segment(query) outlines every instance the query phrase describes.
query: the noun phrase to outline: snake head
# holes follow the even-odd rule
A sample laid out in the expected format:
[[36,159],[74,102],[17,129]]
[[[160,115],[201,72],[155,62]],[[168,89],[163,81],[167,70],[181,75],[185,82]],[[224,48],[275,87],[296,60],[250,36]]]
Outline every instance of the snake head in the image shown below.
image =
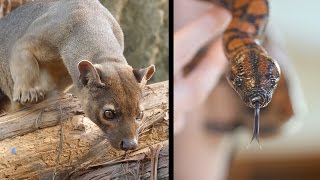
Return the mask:
[[231,67],[227,75],[227,79],[229,83],[233,88],[239,95],[246,105],[252,108],[256,108],[258,102],[260,108],[266,107],[271,100],[273,93],[277,86],[277,84],[280,79],[280,68],[277,62],[270,57],[261,52],[251,51],[253,50],[243,53],[239,53],[239,55],[235,57],[235,59],[231,61]]

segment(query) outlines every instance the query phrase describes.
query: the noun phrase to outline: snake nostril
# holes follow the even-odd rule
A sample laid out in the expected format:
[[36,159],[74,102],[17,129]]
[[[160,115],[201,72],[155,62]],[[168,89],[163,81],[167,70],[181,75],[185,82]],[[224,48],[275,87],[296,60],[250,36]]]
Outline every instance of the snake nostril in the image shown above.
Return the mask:
[[266,91],[263,89],[258,89],[251,91],[247,96],[251,107],[254,108],[255,104],[255,102],[259,102],[260,106],[260,107],[264,107],[268,104],[270,100],[268,99],[270,99],[268,95],[267,91]]
[[251,100],[251,107],[252,107],[254,108],[256,103],[258,102],[260,105],[260,107],[263,107],[266,101],[266,98],[264,94],[258,94],[260,95],[255,95],[250,98]]
[[261,96],[256,96],[252,98],[251,101],[253,104],[258,101],[261,101]]

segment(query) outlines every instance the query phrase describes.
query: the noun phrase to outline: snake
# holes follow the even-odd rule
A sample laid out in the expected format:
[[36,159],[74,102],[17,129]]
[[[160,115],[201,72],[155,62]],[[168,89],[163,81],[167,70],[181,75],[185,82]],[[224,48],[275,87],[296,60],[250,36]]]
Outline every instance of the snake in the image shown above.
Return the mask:
[[265,31],[269,16],[269,2],[266,0],[205,0],[221,6],[231,12],[232,18],[227,28],[223,34],[223,45],[224,53],[228,60],[229,64],[226,75],[227,80],[231,86],[240,97],[244,104],[254,110],[253,133],[251,142],[256,139],[259,144],[259,135],[260,109],[266,107],[271,101],[274,92],[280,79],[281,70],[278,62],[270,56],[266,50],[262,47],[261,42],[264,36]]

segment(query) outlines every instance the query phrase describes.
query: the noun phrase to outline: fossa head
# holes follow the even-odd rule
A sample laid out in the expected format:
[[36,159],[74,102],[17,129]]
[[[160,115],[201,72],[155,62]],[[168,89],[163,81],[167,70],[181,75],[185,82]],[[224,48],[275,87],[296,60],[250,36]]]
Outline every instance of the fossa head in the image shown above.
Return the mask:
[[78,65],[78,69],[80,73],[79,82],[81,87],[79,91],[79,99],[83,109],[87,116],[105,133],[107,138],[113,147],[125,150],[135,149],[138,145],[138,126],[143,116],[143,108],[139,105],[142,97],[142,88],[145,84],[153,75],[155,71],[155,67],[152,65],[144,69],[132,69],[131,66],[124,64],[109,63],[107,67],[99,64],[93,64],[89,61],[83,60]]

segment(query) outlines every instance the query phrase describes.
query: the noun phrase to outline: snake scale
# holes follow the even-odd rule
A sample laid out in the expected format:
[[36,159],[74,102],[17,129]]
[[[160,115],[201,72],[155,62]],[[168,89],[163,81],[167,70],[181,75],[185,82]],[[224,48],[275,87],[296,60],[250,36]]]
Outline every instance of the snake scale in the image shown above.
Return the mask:
[[251,142],[255,139],[259,142],[259,124],[260,108],[266,107],[269,103],[280,79],[280,68],[278,62],[268,55],[265,49],[260,45],[259,40],[263,37],[269,16],[269,5],[267,0],[206,0],[224,7],[232,13],[232,19],[223,35],[223,42],[224,52],[229,62],[229,68],[226,76],[228,81],[231,86],[237,93],[245,104],[249,107],[254,109],[254,119],[253,134]]

